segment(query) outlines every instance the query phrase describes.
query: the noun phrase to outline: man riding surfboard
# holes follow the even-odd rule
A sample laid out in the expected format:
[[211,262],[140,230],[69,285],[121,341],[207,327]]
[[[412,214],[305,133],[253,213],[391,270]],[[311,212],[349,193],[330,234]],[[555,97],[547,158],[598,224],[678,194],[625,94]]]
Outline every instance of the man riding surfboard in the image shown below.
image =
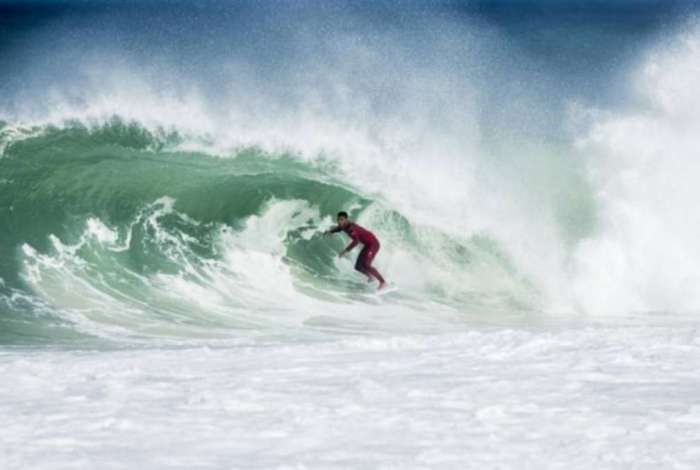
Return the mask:
[[386,282],[377,269],[372,266],[372,262],[380,248],[380,243],[376,236],[370,231],[362,227],[349,219],[346,212],[342,211],[337,214],[337,221],[338,225],[327,231],[324,235],[328,235],[342,231],[346,233],[353,240],[345,249],[340,252],[338,256],[341,257],[353,250],[358,244],[362,244],[363,247],[355,263],[355,269],[363,274],[367,275],[369,282],[374,278],[379,281],[379,289],[386,287]]

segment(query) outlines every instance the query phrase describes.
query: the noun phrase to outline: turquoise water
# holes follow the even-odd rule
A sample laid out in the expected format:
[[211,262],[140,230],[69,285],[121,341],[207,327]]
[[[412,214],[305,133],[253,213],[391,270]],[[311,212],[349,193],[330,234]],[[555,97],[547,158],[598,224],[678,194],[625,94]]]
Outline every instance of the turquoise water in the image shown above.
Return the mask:
[[[135,123],[124,123],[116,118],[96,128],[76,123],[27,129],[5,126],[1,131],[6,144],[0,166],[3,177],[0,195],[3,255],[2,263],[3,341],[8,343],[68,341],[77,333],[108,336],[122,340],[148,336],[222,338],[261,330],[273,335],[286,327],[261,313],[284,309],[304,316],[295,329],[318,314],[348,307],[360,311],[378,301],[363,280],[335,259],[345,240],[321,237],[338,208],[348,208],[380,235],[388,253],[380,262],[394,279],[401,277],[390,268],[407,262],[409,270],[420,276],[428,261],[439,275],[459,277],[443,284],[422,277],[419,289],[407,289],[380,299],[385,305],[424,310],[429,304],[446,311],[473,313],[480,308],[527,310],[536,299],[535,288],[519,273],[497,242],[485,235],[459,236],[413,223],[376,194],[364,194],[345,182],[336,164],[321,157],[307,163],[287,153],[270,154],[252,146],[221,155],[178,150],[183,140],[176,134],[156,135]],[[494,277],[496,272],[505,277],[501,284],[483,293],[459,280],[484,273]],[[188,305],[187,291],[178,299],[178,286],[202,297],[204,305],[211,300],[211,311],[194,301]],[[269,287],[278,281],[292,288],[279,294]],[[404,260],[403,250],[428,255]]]

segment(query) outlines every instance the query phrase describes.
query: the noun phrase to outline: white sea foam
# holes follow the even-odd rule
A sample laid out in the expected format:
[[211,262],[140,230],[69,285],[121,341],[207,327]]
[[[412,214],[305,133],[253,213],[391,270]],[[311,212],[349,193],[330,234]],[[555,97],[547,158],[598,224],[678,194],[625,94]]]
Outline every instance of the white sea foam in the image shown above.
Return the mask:
[[589,158],[588,165],[598,207],[599,226],[594,235],[578,244],[574,253],[573,279],[577,300],[587,312],[622,312],[652,310],[700,311],[700,245],[697,241],[700,233],[700,212],[692,208],[700,195],[696,182],[700,177],[700,163],[697,150],[700,146],[700,93],[694,83],[700,83],[700,49],[698,45],[699,31],[694,27],[676,41],[651,55],[638,78],[637,88],[648,105],[641,110],[613,112],[597,120],[591,132],[577,144]]
[[[177,343],[238,337],[254,331],[265,335],[297,335],[296,330],[321,321],[321,331],[327,326],[348,330],[364,324],[364,328],[387,328],[393,331],[420,331],[430,320],[440,324],[440,309],[449,316],[458,313],[454,308],[433,304],[432,320],[420,313],[432,303],[425,291],[410,292],[410,286],[425,288],[435,281],[429,277],[442,269],[437,264],[428,272],[412,269],[402,272],[400,263],[407,257],[415,262],[427,261],[414,259],[405,246],[392,249],[378,266],[382,269],[396,260],[392,281],[407,284],[404,295],[381,300],[373,295],[374,286],[344,290],[333,287],[339,282],[357,281],[357,274],[348,260],[336,260],[337,276],[334,282],[324,282],[312,273],[292,273],[300,268],[287,258],[287,237],[292,230],[304,239],[319,234],[319,227],[323,225],[318,209],[301,200],[270,200],[260,212],[241,221],[238,230],[225,225],[209,228],[215,240],[216,257],[204,259],[189,246],[199,242],[184,231],[166,227],[163,222],[165,217],[175,217],[192,227],[199,226],[198,222],[174,210],[175,200],[165,196],[145,207],[121,234],[95,217],[87,219],[84,231],[76,243],[68,244],[51,234],[53,251],[42,254],[26,243],[22,248],[23,278],[32,291],[55,309],[55,313],[83,332],[118,341],[138,341],[155,337]],[[135,272],[121,257],[127,249],[146,253],[157,252],[157,258],[169,267],[148,273]],[[133,247],[134,242],[147,245],[138,250]],[[136,230],[147,237],[136,239]]]
[[0,352],[0,372],[8,379],[0,391],[0,453],[7,468],[107,467],[112,468],[363,468],[602,468],[693,468],[700,457],[700,407],[697,396],[700,343],[696,328],[667,324],[653,327],[625,326],[558,328],[532,331],[503,329],[435,336],[365,337],[329,343],[291,343],[227,348],[157,349],[93,352]]

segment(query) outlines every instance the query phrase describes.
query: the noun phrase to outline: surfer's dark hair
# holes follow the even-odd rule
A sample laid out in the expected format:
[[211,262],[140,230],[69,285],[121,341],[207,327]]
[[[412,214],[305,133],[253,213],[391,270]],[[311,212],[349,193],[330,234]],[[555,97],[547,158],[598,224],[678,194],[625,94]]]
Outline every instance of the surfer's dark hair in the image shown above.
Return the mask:
[[337,213],[337,218],[343,217],[347,219],[348,217],[348,213],[344,211],[341,211]]

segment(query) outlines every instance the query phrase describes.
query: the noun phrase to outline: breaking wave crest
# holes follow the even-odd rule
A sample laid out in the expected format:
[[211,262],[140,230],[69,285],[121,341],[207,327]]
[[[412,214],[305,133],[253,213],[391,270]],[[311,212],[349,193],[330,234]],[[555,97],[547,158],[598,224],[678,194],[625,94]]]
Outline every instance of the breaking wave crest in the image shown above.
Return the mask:
[[[696,312],[700,306],[699,214],[685,210],[697,197],[700,117],[696,84],[700,80],[698,30],[691,27],[675,40],[657,47],[628,78],[632,92],[625,104],[604,109],[570,101],[570,135],[527,140],[527,133],[501,129],[486,136],[479,121],[479,83],[460,83],[443,63],[430,63],[403,81],[381,58],[396,53],[395,67],[418,67],[401,48],[355,56],[371,73],[359,82],[349,70],[309,70],[319,89],[293,81],[281,97],[246,82],[222,104],[195,92],[162,91],[126,65],[109,68],[111,80],[98,76],[76,96],[54,92],[38,106],[6,110],[0,132],[0,342],[22,342],[30,338],[102,337],[133,340],[218,338],[396,330],[422,332],[453,325],[465,318],[488,319],[543,313],[621,314],[656,311]],[[383,241],[376,265],[397,288],[380,296],[352,270],[352,263],[335,256],[346,240],[322,238],[338,210],[347,210]],[[454,47],[449,41],[433,47]]]

